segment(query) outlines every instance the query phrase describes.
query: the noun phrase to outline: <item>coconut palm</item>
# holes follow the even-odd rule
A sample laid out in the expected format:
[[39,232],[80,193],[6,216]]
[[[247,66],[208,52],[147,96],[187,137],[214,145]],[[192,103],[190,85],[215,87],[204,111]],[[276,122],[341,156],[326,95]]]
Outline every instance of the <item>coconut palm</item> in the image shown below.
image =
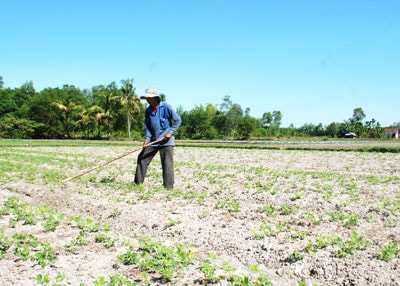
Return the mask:
[[86,138],[89,139],[90,129],[94,129],[97,122],[98,132],[97,136],[99,139],[101,135],[100,131],[101,129],[102,119],[104,118],[104,114],[103,110],[100,106],[95,105],[83,110],[80,114],[80,119],[76,122],[81,124],[85,133],[86,133]]
[[129,79],[121,81],[122,85],[121,89],[122,93],[122,94],[120,98],[121,105],[125,107],[126,109],[127,122],[128,136],[130,139],[131,135],[131,125],[132,119],[135,113],[140,111],[140,103],[139,99],[135,93],[135,89],[133,85],[133,79]]
[[73,101],[69,99],[68,99],[63,103],[59,101],[56,101],[52,103],[55,107],[63,113],[63,117],[64,119],[63,123],[67,134],[67,138],[70,139],[71,137],[70,133],[71,129],[71,122],[72,112],[77,109],[81,107]]
[[98,98],[98,102],[99,106],[101,106],[103,110],[101,118],[101,119],[105,125],[106,123],[107,130],[107,134],[108,138],[111,138],[111,128],[114,116],[113,103],[116,100],[120,97],[119,95],[119,91],[115,84],[115,82],[113,82],[106,87],[102,86],[96,87],[96,89],[94,89],[93,93],[96,93],[96,97]]

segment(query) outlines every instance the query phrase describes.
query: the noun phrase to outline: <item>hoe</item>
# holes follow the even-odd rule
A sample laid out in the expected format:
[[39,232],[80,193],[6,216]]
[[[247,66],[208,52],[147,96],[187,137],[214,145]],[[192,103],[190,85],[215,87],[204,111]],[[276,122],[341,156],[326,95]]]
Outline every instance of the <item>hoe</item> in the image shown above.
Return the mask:
[[[112,162],[122,158],[128,155],[143,149],[144,148],[146,148],[143,145],[142,147],[122,154],[103,163],[92,168],[86,170],[80,173],[68,178],[63,180],[62,183],[64,184],[69,181],[86,174],[91,172],[102,167],[111,163]],[[146,147],[160,142],[164,140],[166,138],[161,138],[154,141],[150,142],[146,145]]]

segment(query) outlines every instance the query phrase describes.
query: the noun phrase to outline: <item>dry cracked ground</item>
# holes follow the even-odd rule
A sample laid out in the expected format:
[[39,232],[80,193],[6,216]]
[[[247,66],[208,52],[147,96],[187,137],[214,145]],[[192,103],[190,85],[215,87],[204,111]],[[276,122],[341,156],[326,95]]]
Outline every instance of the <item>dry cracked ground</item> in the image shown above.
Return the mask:
[[0,285],[266,285],[400,285],[400,154],[328,151],[267,150],[222,148],[175,147],[176,184],[174,190],[164,190],[161,186],[161,168],[158,156],[150,165],[145,184],[139,187],[131,185],[137,152],[122,158],[99,169],[63,184],[61,181],[130,150],[129,146],[110,145],[66,146],[58,147],[3,147],[0,152],[1,175],[0,188]]

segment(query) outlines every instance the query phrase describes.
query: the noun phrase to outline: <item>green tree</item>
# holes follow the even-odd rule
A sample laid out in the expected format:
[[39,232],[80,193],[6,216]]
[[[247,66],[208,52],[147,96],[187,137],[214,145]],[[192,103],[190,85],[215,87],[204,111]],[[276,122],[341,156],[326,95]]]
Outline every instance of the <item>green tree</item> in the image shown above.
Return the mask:
[[366,116],[362,108],[357,108],[353,109],[353,115],[351,121],[354,124],[358,122],[362,122],[362,121]]
[[133,85],[133,79],[126,79],[128,80],[123,80],[121,81],[122,85],[121,89],[122,93],[120,100],[121,104],[126,108],[127,125],[128,137],[131,138],[131,125],[132,119],[135,114],[136,113],[140,112],[140,104],[141,104],[139,99],[135,93],[135,89]]
[[235,103],[233,103],[231,107],[225,114],[226,117],[227,135],[230,136],[236,137],[238,134],[238,130],[239,124],[241,121],[243,117],[243,111],[240,105]]
[[63,104],[59,101],[56,101],[52,103],[56,108],[62,112],[63,116],[63,123],[67,136],[68,140],[69,139],[71,138],[72,120],[72,115],[73,111],[79,109],[81,106],[77,104],[73,101],[70,99],[66,99]]
[[268,135],[273,136],[279,136],[279,130],[281,123],[282,117],[282,113],[279,111],[273,111],[272,113],[270,112],[265,112],[262,117],[262,123],[264,127],[268,129]]
[[379,122],[378,122],[374,119],[370,120],[372,121],[366,121],[366,125],[365,123],[367,129],[368,137],[375,138],[382,138],[384,134],[384,130],[381,126]]
[[103,86],[99,86],[93,87],[93,95],[97,100],[98,105],[102,108],[103,112],[101,117],[104,122],[106,126],[107,132],[107,137],[111,139],[112,133],[111,129],[114,118],[117,111],[114,107],[115,107],[114,102],[121,98],[120,91],[117,86],[115,82],[111,82],[107,87]]
[[333,138],[338,137],[339,137],[340,124],[338,123],[332,122],[325,128],[326,130],[326,135]]
[[263,112],[262,119],[262,123],[264,127],[268,127],[271,126],[273,119],[273,117],[271,112],[265,112],[264,114]]
[[84,130],[85,136],[88,140],[90,138],[90,134],[93,133],[97,126],[97,138],[101,138],[101,130],[102,122],[104,115],[103,109],[99,106],[97,105],[93,105],[81,111],[80,115],[80,119],[76,122],[81,125],[82,129]]
[[63,97],[63,91],[58,88],[47,88],[36,94],[26,103],[26,110],[24,113],[24,117],[35,122],[43,124],[43,129],[37,129],[36,132],[35,137],[40,138],[46,138],[50,139],[57,138],[63,138],[65,133],[64,134],[64,129],[63,120],[64,122],[63,114],[59,110],[53,103],[58,101],[62,101]]
[[22,119],[16,118],[11,114],[7,114],[0,118],[0,137],[16,139],[29,139],[34,138],[37,131],[37,129],[44,128],[43,124],[27,119],[23,118]]
[[363,120],[366,116],[362,108],[356,108],[354,109],[353,110],[353,116],[349,120],[355,133],[360,137],[362,137],[366,135],[367,131],[363,124]]
[[211,124],[210,123],[211,119],[208,116],[208,114],[204,106],[200,105],[201,106],[197,106],[193,109],[189,113],[187,117],[187,121],[185,121],[186,128],[185,129],[187,133],[188,136],[193,139],[210,139],[208,134],[207,134],[210,129]]
[[29,101],[35,94],[35,90],[32,81],[27,81],[18,88],[16,89],[15,93],[14,100],[16,104],[19,108],[21,107]]
[[14,92],[12,89],[8,88],[4,89],[0,89],[0,117],[8,113],[9,113],[13,112],[17,110],[17,106],[14,100]]
[[238,134],[241,139],[248,139],[250,138],[252,133],[256,128],[257,124],[257,120],[253,118],[247,113],[242,119],[239,123],[238,130]]
[[220,111],[224,113],[228,112],[232,107],[233,105],[233,103],[229,95],[226,95],[225,97],[224,95],[223,102],[220,106]]

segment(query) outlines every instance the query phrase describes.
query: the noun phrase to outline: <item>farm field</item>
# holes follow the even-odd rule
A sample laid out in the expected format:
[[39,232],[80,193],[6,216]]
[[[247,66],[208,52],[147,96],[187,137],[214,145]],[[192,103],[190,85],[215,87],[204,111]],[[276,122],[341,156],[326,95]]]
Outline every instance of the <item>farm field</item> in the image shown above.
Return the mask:
[[[158,156],[151,162],[144,186],[132,186],[137,152],[63,184],[63,180],[140,146],[139,142],[128,143],[74,142],[55,143],[19,142],[11,141],[0,146],[0,285],[400,285],[400,153],[355,151],[368,143],[359,143],[320,145],[320,150],[307,150],[307,142],[302,142],[301,149],[279,148],[230,148],[227,143],[220,149],[217,142],[212,146],[192,146],[186,143],[175,147],[175,190],[165,190],[161,187],[162,179],[160,162]],[[390,141],[389,147],[399,148],[400,143]]]

